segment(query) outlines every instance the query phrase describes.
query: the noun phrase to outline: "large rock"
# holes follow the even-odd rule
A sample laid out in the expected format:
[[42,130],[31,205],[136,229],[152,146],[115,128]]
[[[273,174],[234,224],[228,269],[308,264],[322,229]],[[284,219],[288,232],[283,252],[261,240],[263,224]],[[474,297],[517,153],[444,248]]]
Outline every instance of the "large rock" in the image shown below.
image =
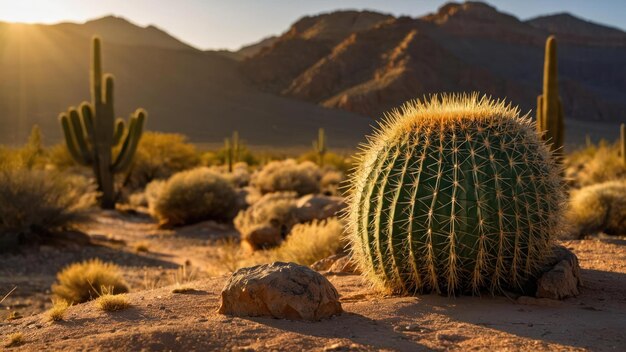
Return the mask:
[[540,298],[561,299],[577,296],[580,293],[578,287],[582,285],[578,260],[575,254],[564,247],[560,246],[556,246],[554,250],[554,256],[552,261],[553,265],[542,274],[537,281],[537,286],[536,297]]
[[332,284],[320,274],[306,267],[293,263],[274,262],[274,263],[261,265],[240,269],[232,274],[221,293],[221,305],[218,313],[239,316],[264,316],[294,320],[308,320],[315,321],[339,314],[343,312],[339,299],[338,293]]

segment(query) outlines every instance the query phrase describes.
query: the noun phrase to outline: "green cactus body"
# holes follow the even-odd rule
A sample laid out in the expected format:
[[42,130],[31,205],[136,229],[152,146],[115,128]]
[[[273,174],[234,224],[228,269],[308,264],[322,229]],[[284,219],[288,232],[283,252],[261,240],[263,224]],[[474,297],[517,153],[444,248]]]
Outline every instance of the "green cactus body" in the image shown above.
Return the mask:
[[[101,47],[99,38],[94,37],[92,48],[91,88],[92,103],[85,102],[77,109],[71,106],[67,113],[62,113],[59,117],[69,152],[76,161],[83,165],[92,167],[101,193],[100,202],[102,208],[110,209],[115,207],[114,174],[123,171],[130,166],[141,136],[146,117],[146,113],[143,109],[139,109],[131,115],[127,129],[124,120],[120,119],[115,120],[113,101],[113,77],[109,75],[102,75]],[[114,151],[118,146],[120,151],[114,156]]]
[[243,148],[243,144],[240,140],[239,136],[238,131],[234,131],[231,139],[226,138],[224,147],[225,151],[225,163],[227,164],[229,173],[233,171],[233,165],[238,162],[239,162],[241,153]]
[[543,137],[543,139],[549,142],[552,150],[557,152],[557,154],[562,154],[562,150],[564,143],[564,115],[561,100],[559,96],[558,85],[557,52],[556,39],[553,35],[546,40],[544,65],[543,88],[543,94],[538,96],[537,101],[537,130]]
[[551,237],[558,229],[562,196],[559,168],[552,161],[550,152],[534,131],[534,125],[528,117],[519,117],[518,108],[474,94],[468,95],[434,97],[427,102],[413,101],[390,113],[377,132],[364,147],[359,166],[352,177],[352,186],[347,217],[353,256],[361,269],[375,284],[392,292],[410,294],[427,291],[451,294],[468,292],[477,293],[485,289],[495,292],[523,287],[542,262],[551,244]]
[[318,165],[323,168],[324,161],[324,157],[327,151],[326,147],[325,138],[325,132],[323,128],[319,128],[318,131],[318,136],[317,141],[313,141],[313,148],[316,153],[318,157]]

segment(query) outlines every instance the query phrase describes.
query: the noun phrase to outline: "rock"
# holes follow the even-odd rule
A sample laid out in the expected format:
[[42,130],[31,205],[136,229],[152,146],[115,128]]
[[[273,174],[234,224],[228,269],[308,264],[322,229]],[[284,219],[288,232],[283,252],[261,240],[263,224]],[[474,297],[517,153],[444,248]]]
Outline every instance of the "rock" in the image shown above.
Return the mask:
[[339,197],[309,194],[299,198],[296,205],[297,207],[297,215],[299,222],[308,222],[316,219],[320,220],[335,216],[336,216],[338,212],[345,208],[346,204],[343,198]]
[[218,312],[222,314],[241,316],[265,316],[295,320],[306,320],[317,321],[334,315],[341,314],[343,310],[339,301],[339,294],[331,283],[320,274],[306,267],[293,263],[274,262],[274,263],[261,265],[240,269],[232,274],[221,293],[221,304]]
[[276,227],[272,226],[261,226],[254,229],[245,235],[241,243],[244,249],[253,251],[261,249],[275,247],[283,241],[283,237],[281,232],[281,228]]
[[317,261],[310,266],[313,270],[320,271],[328,271],[338,259],[342,258],[346,255],[342,254],[335,254],[325,258],[321,259]]
[[352,259],[349,255],[344,255],[346,256],[341,257],[334,262],[328,271],[332,273],[354,274],[358,273],[358,269]]
[[560,246],[555,246],[554,253],[553,265],[541,275],[537,281],[536,298],[562,299],[579,295],[578,287],[583,285],[580,275],[580,269],[576,255],[564,247]]

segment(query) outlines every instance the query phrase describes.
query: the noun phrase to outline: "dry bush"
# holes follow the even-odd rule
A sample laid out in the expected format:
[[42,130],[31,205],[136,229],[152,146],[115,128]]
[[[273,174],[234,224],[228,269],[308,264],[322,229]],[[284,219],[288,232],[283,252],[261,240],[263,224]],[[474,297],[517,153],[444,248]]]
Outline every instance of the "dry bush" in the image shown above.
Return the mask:
[[[343,156],[332,152],[328,152],[324,154],[324,166],[332,169],[337,170],[343,173],[348,173],[354,166],[354,161],[352,157],[348,156]],[[318,155],[316,151],[310,151],[299,156],[297,161],[310,161],[316,163],[318,162]]]
[[341,187],[344,180],[344,175],[342,172],[332,169],[327,169],[323,171],[323,175],[320,181],[320,185],[321,193],[327,195],[338,196],[343,193]]
[[259,189],[263,194],[275,192],[283,192],[292,191],[300,195],[315,193],[319,193],[321,174],[320,169],[313,162],[307,161],[298,164],[294,159],[287,159],[282,161],[274,161],[270,162],[263,168],[252,175],[251,184]]
[[56,299],[58,300],[53,300],[53,305],[47,312],[48,319],[51,321],[59,321],[63,320],[66,312],[69,307],[70,306],[68,302],[62,299]]
[[311,223],[301,224],[295,225],[286,239],[280,246],[273,250],[272,257],[277,258],[274,260],[293,262],[304,265],[310,265],[319,260],[343,252],[347,245],[347,242],[344,238],[344,226],[342,222],[336,218],[331,218],[323,220],[316,220]]
[[206,220],[213,220],[223,222],[231,221],[236,213],[237,196],[233,187],[223,176],[205,167],[177,173],[166,182],[155,201],[153,212],[162,223],[170,225],[184,225]]
[[107,293],[100,296],[96,299],[96,304],[101,310],[110,312],[115,311],[123,310],[129,308],[131,305],[126,295],[124,294],[113,294]]
[[157,179],[152,181],[148,183],[143,191],[134,193],[130,195],[129,199],[129,203],[131,206],[136,208],[141,207],[147,207],[152,212],[154,206],[157,198],[158,198],[166,182],[165,180],[161,180]]
[[137,151],[135,155],[132,169],[125,183],[127,187],[133,190],[144,188],[151,181],[157,179],[166,179],[178,172],[196,167],[200,164],[200,156],[193,144],[187,142],[185,136],[180,134],[152,132],[145,132],[142,136]]
[[93,259],[84,262],[71,264],[57,274],[57,283],[52,285],[52,291],[55,296],[71,304],[76,303],[82,303],[96,298],[106,293],[116,294],[129,292],[128,286],[122,275],[119,267],[112,263],[105,263],[98,259]]
[[72,223],[83,219],[83,210],[94,204],[96,195],[93,191],[93,187],[86,179],[79,176],[72,176],[52,173],[39,170],[18,169],[0,169],[0,237],[9,236],[22,233],[40,232],[45,233],[70,226]]
[[571,236],[580,238],[586,235],[601,232],[611,235],[626,235],[626,180],[619,181],[611,181],[581,188],[572,192],[566,217],[570,226],[572,227]]
[[269,245],[277,245],[290,231],[293,226],[298,223],[296,194],[292,192],[277,192],[264,195],[258,201],[248,208],[239,212],[234,221],[235,227],[241,234],[243,240],[248,240],[252,233],[260,229],[265,228],[275,229],[278,235]]
[[585,148],[579,150],[567,156],[565,160],[566,176],[572,186],[577,187],[582,187],[613,180],[617,180],[626,178],[626,167],[618,153],[619,148],[617,144],[610,145],[603,141],[596,145],[591,145]]
[[343,236],[344,224],[336,218],[325,219],[306,224],[299,224],[294,227],[284,242],[276,248],[256,251],[252,253],[242,248],[235,240],[225,240],[215,244],[216,251],[210,258],[211,263],[207,270],[211,275],[216,276],[232,272],[243,267],[278,261],[294,262],[303,265],[309,265],[317,261],[342,252],[347,244]]

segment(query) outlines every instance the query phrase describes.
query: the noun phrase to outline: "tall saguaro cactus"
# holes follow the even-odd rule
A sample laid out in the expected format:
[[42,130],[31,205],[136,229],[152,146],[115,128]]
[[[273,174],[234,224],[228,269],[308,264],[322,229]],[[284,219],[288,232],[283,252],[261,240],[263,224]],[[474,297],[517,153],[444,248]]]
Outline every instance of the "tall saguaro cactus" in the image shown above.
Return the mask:
[[559,96],[558,81],[557,56],[557,45],[555,36],[549,36],[546,42],[545,50],[543,85],[543,94],[538,96],[537,101],[537,129],[544,139],[549,142],[553,151],[557,151],[557,154],[562,154],[562,150],[564,143],[564,115],[561,100]]
[[233,165],[240,161],[240,156],[242,149],[242,143],[240,140],[238,131],[234,131],[231,139],[225,138],[225,160],[228,167],[228,171],[231,172],[233,171]]
[[323,168],[324,161],[324,157],[327,151],[325,140],[325,132],[323,128],[319,128],[318,131],[318,136],[317,141],[313,141],[313,148],[316,153],[318,157],[318,165]]
[[551,157],[549,150],[538,137],[529,118],[519,116],[519,110],[509,104],[473,94],[434,97],[427,101],[412,101],[391,113],[374,136],[364,145],[359,164],[352,176],[347,221],[353,256],[361,269],[373,282],[392,292],[411,294],[426,291],[435,291],[448,294],[524,289],[546,259],[551,247],[551,239],[560,229],[563,193],[559,167]]
[[622,160],[625,166],[626,164],[626,126],[625,124],[621,124],[619,130],[620,131],[619,135],[619,139],[620,151],[622,154]]
[[[90,82],[91,88],[91,102],[83,102],[78,109],[70,107],[66,113],[61,113],[59,118],[65,137],[67,148],[74,159],[80,164],[92,167],[101,194],[100,199],[100,206],[105,209],[111,209],[115,207],[116,196],[114,185],[114,174],[122,171],[129,167],[139,143],[147,113],[142,109],[137,109],[130,117],[127,129],[122,118],[115,119],[113,100],[113,76],[109,74],[102,75],[101,44],[99,37],[94,37],[92,41],[92,61]],[[121,146],[118,152],[114,153],[118,146]]]

